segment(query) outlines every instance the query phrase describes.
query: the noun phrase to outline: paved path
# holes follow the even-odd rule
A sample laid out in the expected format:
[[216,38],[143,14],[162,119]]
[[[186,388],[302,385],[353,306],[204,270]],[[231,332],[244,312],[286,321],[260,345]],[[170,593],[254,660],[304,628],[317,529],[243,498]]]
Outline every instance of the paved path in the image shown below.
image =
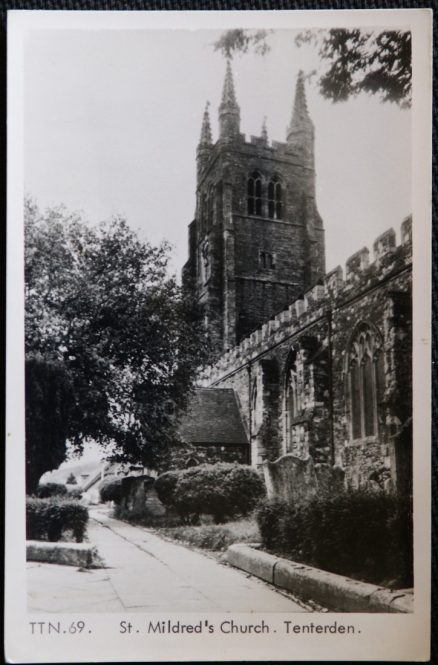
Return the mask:
[[240,571],[221,564],[214,559],[162,539],[146,529],[110,518],[103,512],[93,511],[89,531],[90,541],[96,544],[99,552],[105,563],[106,568],[83,571],[73,567],[28,562],[29,610],[49,612],[203,612],[304,612],[309,610],[263,582]]

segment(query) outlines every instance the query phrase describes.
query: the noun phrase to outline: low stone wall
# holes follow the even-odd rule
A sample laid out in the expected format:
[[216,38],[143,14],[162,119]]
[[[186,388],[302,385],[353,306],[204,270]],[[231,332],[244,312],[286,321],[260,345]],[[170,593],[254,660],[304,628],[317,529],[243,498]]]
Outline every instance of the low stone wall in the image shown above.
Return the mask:
[[228,548],[226,556],[228,563],[268,582],[280,588],[287,590],[303,600],[310,600],[333,611],[350,612],[383,613],[408,613],[413,611],[413,593],[409,590],[391,590],[371,584],[359,581],[281,558],[261,551],[248,545],[236,544]]
[[304,460],[288,453],[273,462],[266,462],[263,466],[264,475],[268,497],[278,497],[291,502],[298,502],[320,493],[328,491],[332,494],[342,491],[344,484],[344,471],[340,468],[325,464],[315,464],[311,456]]
[[86,568],[98,565],[99,561],[97,551],[95,547],[89,544],[79,543],[57,542],[33,541],[27,541],[26,546],[26,555],[27,561],[33,561],[63,565],[82,567]]

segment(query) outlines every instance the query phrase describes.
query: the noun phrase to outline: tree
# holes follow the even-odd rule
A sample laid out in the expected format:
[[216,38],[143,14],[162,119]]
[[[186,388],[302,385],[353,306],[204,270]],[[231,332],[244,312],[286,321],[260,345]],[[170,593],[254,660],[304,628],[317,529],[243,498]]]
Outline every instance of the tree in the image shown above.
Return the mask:
[[[158,464],[161,454],[176,436],[177,412],[185,406],[198,368],[204,360],[206,343],[200,315],[190,299],[167,273],[169,247],[165,242],[156,248],[140,240],[123,219],[116,218],[97,227],[90,227],[77,215],[68,213],[64,208],[48,210],[44,215],[28,200],[25,206],[25,278],[26,300],[25,323],[26,357],[30,377],[37,357],[40,374],[38,380],[28,380],[26,385],[27,415],[27,455],[31,466],[37,452],[40,460],[53,444],[46,437],[49,426],[44,424],[44,417],[52,413],[52,398],[47,377],[50,372],[59,372],[58,405],[54,414],[57,456],[53,461],[48,453],[46,470],[59,465],[68,439],[79,452],[87,439],[92,438],[101,443],[115,445],[112,460],[140,463],[153,468]],[[29,490],[35,480],[29,476]],[[37,401],[38,409],[29,407]],[[42,470],[41,464],[35,474]]]
[[[317,83],[321,94],[334,102],[345,101],[363,92],[379,96],[381,101],[397,103],[402,109],[411,105],[411,32],[395,30],[375,31],[340,28],[327,30],[308,30],[299,33],[294,41],[298,47],[308,43],[317,49],[320,62],[320,70],[317,74]],[[239,52],[246,53],[250,47],[259,53],[264,54],[269,51],[269,32],[239,29],[224,32],[215,44],[215,49],[221,51],[227,57],[232,57],[233,53]],[[309,77],[316,72],[308,72]]]
[[25,371],[26,395],[25,415],[26,421],[26,484],[28,493],[34,492],[43,473],[58,467],[64,460],[66,455],[66,442],[69,431],[68,427],[70,407],[70,399],[72,387],[67,369],[61,362],[50,359],[44,359],[42,355],[29,352],[26,356]]

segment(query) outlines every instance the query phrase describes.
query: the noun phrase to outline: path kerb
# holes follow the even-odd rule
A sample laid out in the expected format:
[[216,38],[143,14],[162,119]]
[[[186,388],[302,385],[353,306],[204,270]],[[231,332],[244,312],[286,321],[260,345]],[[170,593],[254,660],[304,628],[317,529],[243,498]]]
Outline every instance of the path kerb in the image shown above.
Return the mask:
[[93,566],[98,562],[98,558],[97,549],[92,545],[85,543],[52,542],[36,541],[27,541],[26,546],[26,557],[28,561],[32,561],[65,565],[76,566],[85,568]]
[[279,588],[284,589],[305,600],[311,600],[331,610],[349,612],[390,613],[408,613],[413,611],[413,593],[409,590],[389,590],[372,584],[366,583],[291,561],[260,551],[256,547],[245,544],[234,544],[227,549],[226,559],[228,563],[268,582]]

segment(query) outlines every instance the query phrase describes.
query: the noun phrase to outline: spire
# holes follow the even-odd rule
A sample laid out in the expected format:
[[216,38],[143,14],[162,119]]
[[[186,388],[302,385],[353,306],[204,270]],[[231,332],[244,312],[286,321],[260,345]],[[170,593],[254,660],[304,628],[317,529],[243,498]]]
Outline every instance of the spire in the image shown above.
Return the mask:
[[238,136],[240,129],[240,110],[236,98],[233,77],[230,60],[228,58],[227,63],[221,103],[219,107],[220,137],[221,140],[229,140]]
[[229,108],[238,108],[235,93],[233,77],[230,60],[228,58],[227,62],[226,71],[223,89],[221,106],[226,106]]
[[288,131],[288,141],[290,133],[299,130],[307,129],[311,127],[313,128],[313,124],[310,118],[307,106],[306,93],[305,94],[304,76],[301,69],[298,74],[295,93],[295,98],[291,122]]
[[213,144],[212,143],[212,135],[209,114],[209,108],[210,104],[207,100],[203,116],[200,139],[197,148],[197,171],[198,179],[200,178],[209,160]]
[[199,144],[199,146],[212,146],[212,135],[210,122],[209,111],[210,102],[207,100],[206,104],[202,122],[201,133]]
[[298,74],[295,92],[295,97],[292,115],[291,122],[287,130],[287,141],[289,145],[295,149],[300,149],[309,158],[313,161],[313,150],[314,130],[313,123],[308,112],[305,89],[303,70],[300,70]]
[[261,131],[261,136],[265,144],[266,143],[267,145],[268,141],[267,120],[266,116],[264,116]]

